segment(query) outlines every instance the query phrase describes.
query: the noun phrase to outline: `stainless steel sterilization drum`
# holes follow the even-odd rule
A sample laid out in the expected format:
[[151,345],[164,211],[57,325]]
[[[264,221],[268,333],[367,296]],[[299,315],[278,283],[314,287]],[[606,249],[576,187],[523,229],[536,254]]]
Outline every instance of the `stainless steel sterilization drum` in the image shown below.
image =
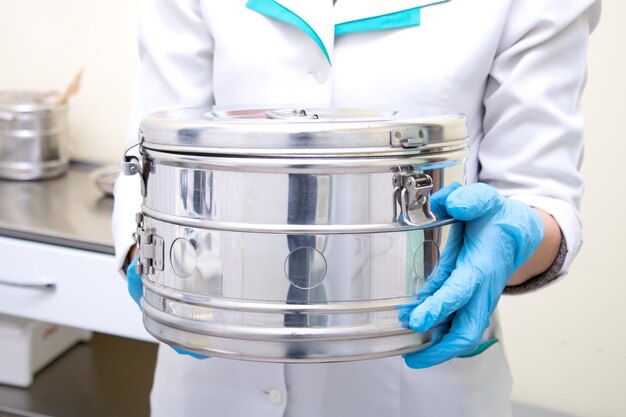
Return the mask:
[[67,105],[45,104],[39,99],[41,94],[34,92],[21,92],[0,92],[0,178],[19,180],[32,180],[56,177],[65,173],[68,168],[67,138],[68,134]]
[[462,179],[467,151],[466,119],[460,114],[426,115],[389,110],[307,108],[234,110],[188,109],[154,113],[142,120],[138,156],[125,155],[124,173],[141,175],[143,204],[137,216],[138,268],[143,275],[144,291],[142,306],[146,330],[165,343],[210,356],[273,362],[325,362],[367,359],[402,354],[420,349],[431,341],[431,332],[415,333],[398,322],[398,310],[416,305],[416,294],[424,280],[438,267],[442,238],[451,219],[436,218],[430,208],[430,196],[452,181]]

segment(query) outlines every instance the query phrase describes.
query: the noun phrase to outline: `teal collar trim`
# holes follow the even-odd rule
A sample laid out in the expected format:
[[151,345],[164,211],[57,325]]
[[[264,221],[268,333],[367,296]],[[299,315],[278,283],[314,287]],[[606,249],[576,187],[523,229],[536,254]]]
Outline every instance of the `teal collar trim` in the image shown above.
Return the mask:
[[341,35],[349,33],[382,30],[400,28],[420,25],[421,7],[410,9],[379,16],[362,19],[341,23],[335,26],[335,35]]
[[[382,15],[374,16],[356,20],[344,22],[335,25],[334,34],[336,36],[357,32],[373,31],[402,28],[414,26],[419,26],[421,22],[421,8],[435,4],[447,2],[451,0],[434,0],[430,2],[423,2],[422,6]],[[246,7],[266,16],[282,21],[298,28],[307,34],[318,46],[324,55],[329,64],[331,64],[329,53],[324,43],[316,31],[302,18],[284,6],[273,0],[247,0]]]
[[321,50],[330,64],[330,58],[328,52],[321,39],[308,23],[288,9],[272,0],[247,0],[246,7],[269,17],[285,22],[298,28],[305,32],[308,36],[314,40]]

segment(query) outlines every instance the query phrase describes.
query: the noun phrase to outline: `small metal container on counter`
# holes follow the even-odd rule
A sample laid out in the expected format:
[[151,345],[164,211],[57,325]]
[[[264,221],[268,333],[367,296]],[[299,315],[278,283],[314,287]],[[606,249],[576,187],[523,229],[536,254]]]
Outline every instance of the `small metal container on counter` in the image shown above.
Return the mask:
[[452,219],[435,217],[430,206],[431,196],[453,180],[463,180],[467,143],[466,120],[461,114],[424,115],[389,109],[262,109],[219,111],[208,109],[190,109],[155,113],[142,120],[138,154],[125,153],[124,173],[141,175],[143,203],[137,216],[138,272],[142,273],[144,286],[142,308],[146,330],[163,342],[205,355],[247,360],[293,363],[350,361],[397,355],[421,349],[431,341],[431,331],[417,334],[398,321],[399,310],[416,306],[416,295],[425,279],[437,270],[443,238]]
[[68,126],[66,105],[57,106],[42,103],[38,100],[39,94],[34,92],[0,92],[0,178],[16,180],[35,180],[56,177],[65,173],[68,167],[67,144]]

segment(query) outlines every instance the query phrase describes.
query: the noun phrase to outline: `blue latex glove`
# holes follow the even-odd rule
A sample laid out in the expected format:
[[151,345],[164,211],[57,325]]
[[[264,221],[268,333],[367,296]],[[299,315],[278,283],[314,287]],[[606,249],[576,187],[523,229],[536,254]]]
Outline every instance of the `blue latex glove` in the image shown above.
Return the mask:
[[[136,266],[138,262],[138,258],[135,257],[131,262],[127,268],[128,290],[131,296],[136,303],[141,309],[140,301],[143,293],[143,286],[141,276],[136,273]],[[176,347],[170,346],[173,350],[180,354],[189,356],[193,357],[197,359],[205,359],[209,357],[206,356],[187,351]]]
[[401,312],[398,318],[416,332],[422,332],[451,319],[447,332],[440,327],[434,331],[432,344],[421,351],[404,355],[405,363],[412,368],[426,368],[475,351],[479,344],[483,333],[489,325],[489,320],[510,277],[517,268],[530,258],[543,238],[543,222],[533,208],[521,202],[504,198],[493,187],[480,183],[465,186],[455,183],[434,194],[431,205],[436,217],[444,213],[462,222],[453,225],[436,274],[428,279],[424,287],[418,294],[419,304],[411,310]]

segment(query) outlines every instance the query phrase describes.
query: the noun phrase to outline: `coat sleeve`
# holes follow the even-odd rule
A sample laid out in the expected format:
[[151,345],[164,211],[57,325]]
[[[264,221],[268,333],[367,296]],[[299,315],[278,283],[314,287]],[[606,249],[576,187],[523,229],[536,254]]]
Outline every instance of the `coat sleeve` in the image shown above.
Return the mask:
[[[136,140],[141,118],[145,115],[158,110],[185,107],[207,107],[213,103],[212,74],[213,40],[203,20],[201,6],[198,0],[144,0],[141,11],[139,30],[140,75],[134,100],[127,142],[130,143]],[[129,249],[134,243],[132,235],[136,227],[134,216],[140,209],[141,200],[139,179],[137,175],[130,177],[121,175],[116,182],[114,193],[115,200],[112,224],[117,266],[122,267],[127,256]]]
[[563,275],[568,269],[582,242],[579,208],[584,183],[579,171],[583,152],[583,117],[579,103],[586,76],[586,61],[589,35],[599,19],[599,2],[575,0],[567,1],[553,0],[538,2],[512,2],[510,13],[489,76],[484,101],[484,136],[478,152],[480,180],[493,186],[508,197],[520,200],[551,214],[559,224],[564,238],[558,259],[559,265],[546,277],[537,277],[522,285],[529,289],[538,288],[538,278],[542,285]]

